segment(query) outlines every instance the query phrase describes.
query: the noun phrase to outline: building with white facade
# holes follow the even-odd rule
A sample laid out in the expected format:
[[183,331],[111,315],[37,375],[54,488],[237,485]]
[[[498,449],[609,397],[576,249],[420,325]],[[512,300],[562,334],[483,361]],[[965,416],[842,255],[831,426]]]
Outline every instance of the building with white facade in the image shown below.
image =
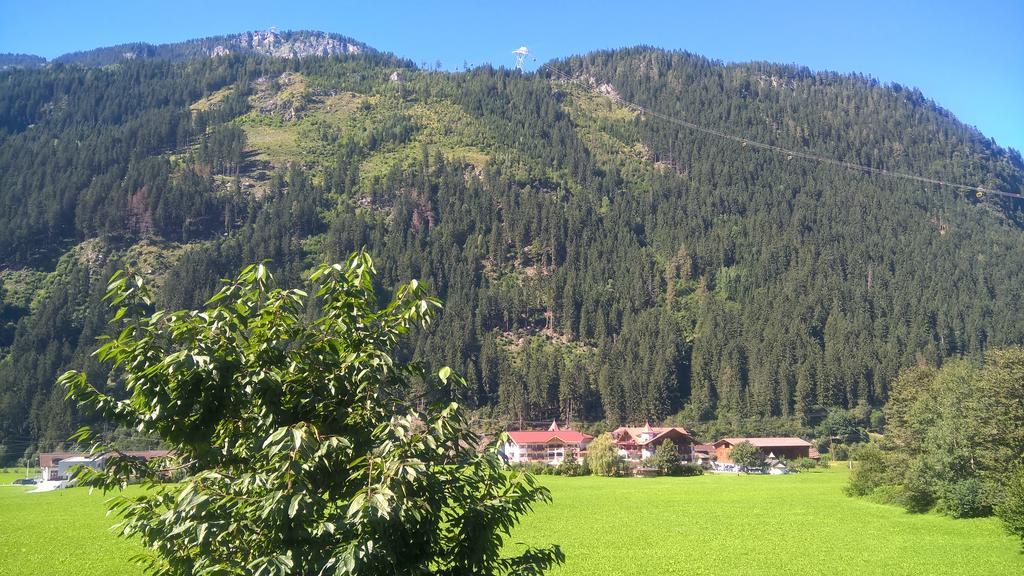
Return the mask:
[[509,462],[513,463],[542,462],[553,465],[559,464],[570,454],[577,460],[582,459],[588,445],[594,437],[569,429],[561,429],[554,420],[550,427],[543,431],[524,431],[520,430],[507,432],[508,439],[502,450]]

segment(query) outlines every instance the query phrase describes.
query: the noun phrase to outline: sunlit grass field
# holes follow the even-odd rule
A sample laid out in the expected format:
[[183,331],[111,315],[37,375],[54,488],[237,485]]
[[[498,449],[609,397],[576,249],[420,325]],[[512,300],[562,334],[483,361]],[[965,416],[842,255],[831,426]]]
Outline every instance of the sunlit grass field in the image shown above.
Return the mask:
[[8,485],[18,479],[27,478],[37,478],[41,475],[39,469],[13,468],[0,468],[0,486]]
[[99,492],[89,493],[89,489],[77,488],[41,493],[27,493],[33,487],[11,486],[0,486],[0,576],[44,575],[91,576],[114,576],[143,574],[141,569],[130,562],[130,558],[141,551],[138,544],[118,537],[109,530],[115,520],[106,516],[105,502],[108,497]]
[[[911,515],[897,508],[846,497],[841,490],[846,478],[845,468],[787,476],[706,476],[695,478],[623,479],[542,477],[553,493],[554,503],[539,506],[513,534],[513,541],[537,545],[559,543],[567,555],[567,563],[551,573],[559,576],[712,574],[859,575],[999,575],[1024,573],[1024,558],[1018,542],[1005,534],[996,519],[956,520],[936,515]],[[76,489],[26,495],[24,487],[0,487],[0,575],[72,574],[81,576],[134,575],[142,572],[128,561],[139,549],[108,530],[114,520],[105,516],[105,495]]]
[[567,564],[551,573],[558,575],[665,575],[672,574],[741,575],[761,574],[798,575],[1003,575],[1024,573],[1024,558],[1018,541],[1006,535],[997,519],[955,520],[934,514],[914,515],[897,508],[845,496],[841,491],[848,475],[844,467],[786,476],[710,475],[694,478],[545,478],[555,502],[538,507],[513,535],[515,540],[535,545],[558,542],[567,556]]

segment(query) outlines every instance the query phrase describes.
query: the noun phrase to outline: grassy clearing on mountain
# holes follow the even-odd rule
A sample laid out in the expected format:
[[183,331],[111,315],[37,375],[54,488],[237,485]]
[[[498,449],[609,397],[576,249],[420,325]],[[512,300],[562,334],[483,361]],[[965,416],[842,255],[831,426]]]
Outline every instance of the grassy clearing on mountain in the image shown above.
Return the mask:
[[[480,169],[497,147],[494,138],[482,123],[449,100],[436,99],[428,103],[409,103],[392,96],[366,95],[350,92],[341,92],[327,96],[314,96],[308,92],[305,78],[292,74],[278,92],[266,87],[250,99],[255,109],[240,118],[237,123],[246,131],[247,146],[257,160],[267,161],[279,167],[291,162],[329,167],[333,161],[332,146],[349,138],[373,150],[360,166],[361,180],[367,182],[384,175],[395,166],[418,161],[424,144],[432,151],[440,151],[453,161],[462,161]],[[409,122],[415,127],[407,138],[395,141],[375,133],[381,127]]]
[[563,107],[572,117],[575,122],[578,135],[590,148],[601,161],[616,164],[628,179],[646,183],[653,162],[651,152],[640,139],[633,126],[638,113],[605,97],[575,89],[571,97],[565,100]]
[[260,80],[255,83],[254,93],[249,99],[252,110],[237,120],[246,133],[248,149],[256,153],[254,159],[268,161],[279,167],[294,161],[306,163],[313,161],[317,151],[322,149],[321,143],[309,135],[318,133],[318,125],[329,126],[333,129],[338,129],[342,118],[346,118],[363,98],[353,93],[343,93],[323,98],[315,96],[308,87],[308,80],[303,74],[283,73],[278,78]]
[[205,111],[216,107],[229,95],[233,92],[233,87],[229,86],[216,91],[190,105],[189,110],[194,112],[197,111]]
[[[465,162],[477,168],[482,168],[497,146],[492,136],[479,120],[472,117],[457,105],[449,101],[437,99],[427,104],[406,105],[393,100],[381,101],[379,109],[375,111],[377,116],[388,113],[407,115],[418,128],[408,142],[398,144],[390,143],[382,147],[363,161],[360,167],[361,181],[368,182],[383,176],[396,165],[402,166],[420,161],[424,144],[432,153],[440,152],[453,162]],[[372,120],[372,115],[365,119]]]
[[169,271],[177,262],[180,257],[192,246],[196,246],[199,243],[184,244],[158,239],[146,239],[126,249],[124,261],[131,269],[138,270],[148,278],[152,278],[152,285],[157,288],[161,287],[164,279]]
[[275,165],[283,165],[287,162],[300,159],[301,155],[298,136],[299,130],[298,126],[293,124],[280,124],[266,123],[258,121],[244,121],[242,126],[246,134],[247,148],[257,153],[255,159],[268,161]]
[[10,305],[29,309],[36,295],[45,282],[48,273],[28,268],[12,269],[0,270],[0,284],[3,288],[4,303]]

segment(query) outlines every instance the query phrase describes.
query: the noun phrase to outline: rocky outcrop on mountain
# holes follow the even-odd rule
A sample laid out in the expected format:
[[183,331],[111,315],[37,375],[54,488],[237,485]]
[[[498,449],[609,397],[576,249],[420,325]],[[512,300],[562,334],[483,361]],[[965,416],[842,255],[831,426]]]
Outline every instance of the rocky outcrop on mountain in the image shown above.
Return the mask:
[[155,45],[144,43],[132,43],[67,54],[55,58],[56,62],[79,64],[86,66],[102,66],[135,59],[178,61],[197,58],[226,56],[232,54],[250,54],[283,58],[298,58],[312,56],[328,56],[359,53],[373,50],[366,45],[342,35],[315,31],[287,31],[265,30],[185,41],[178,43]]
[[367,47],[343,36],[313,32],[279,33],[275,31],[257,31],[230,37],[228,43],[216,47],[228,52],[237,51],[245,53],[256,53],[268,56],[290,58],[312,56],[329,56],[338,54],[357,53],[361,52]]

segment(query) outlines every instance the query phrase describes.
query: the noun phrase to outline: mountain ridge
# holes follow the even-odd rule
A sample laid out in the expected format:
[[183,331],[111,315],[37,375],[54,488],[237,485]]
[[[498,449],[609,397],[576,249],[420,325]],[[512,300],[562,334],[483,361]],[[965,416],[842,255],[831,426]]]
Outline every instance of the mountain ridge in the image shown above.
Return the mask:
[[35,55],[0,55],[0,70],[11,68],[31,68],[54,63],[75,64],[86,66],[104,66],[134,59],[177,61],[190,59],[222,56],[232,54],[256,54],[264,56],[286,58],[351,54],[375,50],[370,46],[341,34],[314,30],[278,31],[269,29],[190,39],[178,42],[155,44],[144,42],[132,42],[66,53],[49,60]]
[[28,69],[40,67],[46,64],[46,59],[40,56],[28,54],[0,53],[0,72],[12,69],[26,68]]

